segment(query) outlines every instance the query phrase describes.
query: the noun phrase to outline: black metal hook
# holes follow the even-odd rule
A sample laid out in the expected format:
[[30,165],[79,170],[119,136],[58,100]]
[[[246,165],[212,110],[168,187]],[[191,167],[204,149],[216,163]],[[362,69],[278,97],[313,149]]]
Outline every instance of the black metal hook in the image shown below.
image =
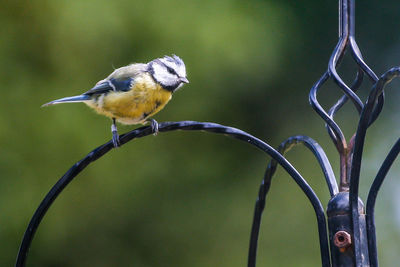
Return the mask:
[[[307,147],[315,156],[323,172],[331,197],[335,195],[339,192],[335,176],[329,161],[322,147],[313,139],[307,136],[292,136],[280,144],[277,150],[283,155],[295,146],[301,144]],[[258,240],[262,214],[264,209],[267,195],[271,185],[272,178],[277,168],[277,163],[273,158],[269,163],[259,189],[259,192],[255,207],[251,233],[250,238],[250,242],[248,258],[248,267],[256,267],[256,259]],[[330,262],[322,259],[329,259],[329,253],[325,250],[321,250],[321,254],[323,266],[330,266]],[[326,236],[322,236],[320,230],[319,242],[320,240],[320,249],[329,244]],[[325,227],[318,221],[318,228]]]
[[[400,67],[396,67],[391,69],[382,75],[380,79],[375,84],[368,97],[367,101],[360,118],[357,131],[355,137],[354,149],[350,177],[350,206],[352,213],[352,219],[353,225],[356,266],[360,266],[361,261],[360,236],[359,228],[360,228],[358,205],[358,194],[362,156],[366,134],[368,128],[371,123],[371,117],[373,116],[373,112],[379,98],[382,94],[385,86],[393,79],[400,76]],[[370,190],[376,190],[375,185]],[[368,215],[372,217],[372,214]],[[383,178],[378,178],[379,179],[385,179]]]
[[[254,146],[265,152],[270,156],[284,168],[300,187],[309,199],[315,211],[319,228],[320,240],[325,240],[321,245],[321,254],[325,255],[329,255],[329,249],[327,237],[326,222],[323,206],[312,189],[298,172],[281,154],[266,143],[259,139],[241,130],[235,128],[207,122],[181,121],[179,122],[165,122],[159,124],[159,132],[164,132],[178,130],[183,130],[194,131],[198,130],[226,135],[245,142]],[[59,180],[48,193],[43,200],[34,214],[27,228],[23,238],[17,258],[15,266],[20,267],[25,266],[28,251],[36,231],[40,223],[47,211],[58,196],[69,183],[83,170],[91,163],[103,156],[113,148],[112,140],[96,148],[85,157],[70,168]],[[141,127],[120,136],[120,144],[123,145],[136,138],[147,136],[152,134],[151,127]],[[324,267],[330,266],[329,256],[322,259]]]
[[379,191],[390,168],[400,152],[400,139],[398,139],[395,144],[390,151],[388,155],[385,159],[376,176],[370,189],[367,200],[366,211],[366,219],[367,229],[368,243],[369,257],[370,263],[372,267],[378,267],[378,259],[376,241],[376,236],[374,215],[374,211],[376,198]]

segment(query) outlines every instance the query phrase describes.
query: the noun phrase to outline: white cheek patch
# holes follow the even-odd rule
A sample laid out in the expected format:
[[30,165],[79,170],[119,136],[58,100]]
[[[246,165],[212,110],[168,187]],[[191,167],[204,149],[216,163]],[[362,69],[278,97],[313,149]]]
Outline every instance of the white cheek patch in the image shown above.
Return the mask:
[[154,64],[153,66],[154,74],[154,78],[159,82],[165,85],[169,86],[173,85],[176,81],[176,76],[168,72],[166,68],[163,66],[158,64]]
[[152,74],[154,79],[165,88],[168,88],[168,90],[175,90],[183,85],[182,79],[187,77],[185,65],[182,60],[178,57],[174,55],[173,57],[166,56],[162,58],[155,59],[152,63],[152,70],[153,70]]

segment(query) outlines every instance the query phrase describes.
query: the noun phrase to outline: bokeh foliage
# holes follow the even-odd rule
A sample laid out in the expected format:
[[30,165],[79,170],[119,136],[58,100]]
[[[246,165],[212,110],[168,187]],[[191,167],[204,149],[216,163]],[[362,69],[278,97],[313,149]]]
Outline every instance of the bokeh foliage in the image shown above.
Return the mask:
[[[191,83],[177,92],[169,105],[154,118],[160,121],[175,120],[212,121],[240,128],[261,138],[275,146],[290,135],[305,134],[314,138],[325,148],[337,173],[337,155],[325,132],[322,122],[310,108],[307,99],[309,88],[325,69],[331,52],[337,41],[337,1],[243,1],[235,0],[107,1],[103,0],[11,1],[2,0],[0,11],[0,78],[2,89],[0,114],[0,266],[12,266],[25,228],[34,211],[47,191],[68,168],[92,149],[110,139],[110,120],[95,114],[82,104],[61,105],[42,109],[41,104],[57,98],[78,94],[90,88],[115,68],[133,62],[145,62],[162,55],[175,53],[184,59]],[[226,137],[196,132],[172,132],[136,140],[104,157],[84,171],[61,195],[49,211],[37,233],[30,251],[28,266],[245,266],[253,208],[258,189],[268,158],[259,151]],[[318,266],[320,262],[315,219],[310,205],[288,176],[280,169],[273,184],[262,227],[259,256],[259,266]],[[357,37],[366,59],[379,74],[389,67],[398,64],[400,57],[400,41],[398,13],[400,2],[392,0],[377,8],[378,1],[357,1]],[[397,252],[400,236],[400,182],[389,178],[377,205],[379,250],[383,266],[394,266],[400,259]],[[398,101],[399,94],[392,85],[382,117],[372,128],[366,151],[363,188],[367,188],[389,148],[399,136]],[[300,148],[291,152],[288,157],[314,187],[326,206],[328,193],[316,162],[306,149]],[[354,107],[347,107],[339,116],[348,137],[353,132],[356,119]],[[321,100],[327,108],[340,94],[332,82],[321,95]],[[354,69],[350,60],[344,62],[341,73],[349,80]],[[395,178],[400,172],[398,163],[389,175]],[[134,127],[120,126],[121,133]]]

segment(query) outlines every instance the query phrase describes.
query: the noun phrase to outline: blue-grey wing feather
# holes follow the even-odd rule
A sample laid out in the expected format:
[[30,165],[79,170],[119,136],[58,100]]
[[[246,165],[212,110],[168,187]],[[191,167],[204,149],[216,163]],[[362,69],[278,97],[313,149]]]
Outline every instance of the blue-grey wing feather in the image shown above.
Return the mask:
[[107,78],[85,93],[83,95],[96,95],[106,93],[112,91],[129,91],[135,82],[135,78],[142,73],[148,71],[148,64],[137,63],[136,64],[132,64],[117,69],[107,77]]
[[129,91],[133,84],[134,80],[133,78],[116,79],[112,78],[108,80],[106,80],[98,84],[94,87],[88,91],[83,94],[92,96],[93,95],[97,95],[110,92],[111,91]]

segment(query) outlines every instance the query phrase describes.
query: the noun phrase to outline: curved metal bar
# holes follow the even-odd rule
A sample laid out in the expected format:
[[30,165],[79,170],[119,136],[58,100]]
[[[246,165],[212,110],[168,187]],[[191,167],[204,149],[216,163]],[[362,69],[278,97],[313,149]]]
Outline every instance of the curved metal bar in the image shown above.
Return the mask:
[[322,77],[318,80],[310,90],[309,99],[310,104],[312,107],[318,114],[328,125],[333,132],[333,133],[336,138],[333,139],[334,142],[336,147],[339,152],[343,151],[347,145],[346,146],[346,141],[344,136],[340,128],[339,127],[320,105],[317,99],[317,93],[323,84],[327,81],[329,77],[329,73],[325,72]]
[[[206,123],[190,121],[183,121],[179,122],[165,122],[159,124],[159,132],[164,132],[176,130],[201,130],[214,133],[224,134],[248,143],[258,148],[268,154],[280,164],[289,174],[295,181],[303,191],[310,201],[316,214],[319,232],[321,243],[321,255],[329,255],[329,251],[326,224],[326,219],[324,214],[324,210],[321,203],[311,188],[303,178],[291,164],[278,152],[266,143],[255,137],[241,130],[231,127],[224,126],[214,123]],[[16,261],[16,266],[19,267],[25,266],[28,251],[35,233],[41,221],[49,208],[57,197],[68,184],[86,167],[91,163],[110,151],[113,147],[112,141],[109,142],[95,149],[79,162],[72,166],[62,178],[56,183],[43,200],[34,214],[25,232]],[[122,145],[136,138],[143,137],[152,134],[151,127],[141,127],[120,136],[120,143]],[[330,261],[329,257],[322,257],[322,266],[330,267]]]
[[[349,164],[348,159],[348,152],[350,148],[347,147],[348,145],[346,140],[340,151],[338,148],[340,160],[340,190],[346,190],[348,187],[348,168]],[[345,94],[331,108],[328,112],[329,117],[333,120],[336,113],[348,100],[348,96]],[[359,89],[362,83],[363,78],[364,74],[361,68],[359,68],[355,79],[350,89],[355,92]],[[330,127],[326,124],[325,126],[332,140],[337,144],[337,139],[335,139],[334,133]],[[351,147],[351,141],[350,144]]]
[[333,52],[329,61],[328,66],[328,70],[330,75],[334,81],[353,102],[358,112],[361,113],[362,107],[363,109],[363,104],[359,97],[347,86],[337,73],[336,68],[341,58],[342,58],[349,43],[349,37],[354,35],[354,0],[341,0],[339,3],[339,29],[340,37],[338,43]]
[[328,68],[329,72],[332,77],[334,81],[343,91],[351,100],[359,113],[361,113],[361,111],[364,105],[363,104],[360,98],[348,87],[340,77],[335,68],[336,66],[333,62],[329,62],[329,66]]
[[[345,54],[346,43],[351,33],[349,20],[349,16],[348,11],[349,11],[348,4],[347,0],[339,0],[339,40],[337,45],[334,50],[330,59],[330,61],[333,60],[334,54],[337,59],[335,65],[339,64],[340,60]],[[330,117],[334,118],[333,117],[337,111],[341,108],[348,99],[346,94],[340,98],[337,103],[332,106],[328,113]],[[356,78],[351,89],[355,91],[353,87],[360,88],[363,78],[363,73],[358,70]]]
[[[334,74],[336,68],[345,52],[345,49],[350,46],[352,56],[359,66],[356,79],[350,89],[354,92],[358,90],[362,83],[363,74],[366,73],[372,82],[374,83],[379,79],[364,61],[360,50],[354,38],[355,32],[355,5],[354,0],[341,0],[339,4],[339,24],[340,39],[331,57],[329,65],[330,66],[329,70],[334,79],[336,77]],[[347,102],[348,98],[346,93],[336,104],[332,106],[328,113],[328,114],[332,119],[338,110]],[[382,94],[379,99],[379,104],[374,111],[374,114],[371,120],[371,123],[377,118],[383,106],[384,98]],[[332,130],[329,126],[326,126],[329,134],[332,139],[336,137]],[[335,81],[338,82],[340,87],[340,80]],[[333,141],[337,143],[337,139]]]
[[[301,144],[305,145],[315,156],[322,169],[331,197],[335,195],[339,192],[335,176],[329,161],[323,149],[316,141],[309,137],[300,135],[290,137],[280,144],[277,150],[283,155],[290,150],[296,145]],[[262,213],[265,207],[266,197],[270,188],[272,178],[277,168],[277,162],[274,160],[270,160],[263,179],[259,189],[259,192],[255,207],[254,215],[251,233],[248,260],[248,267],[255,267],[259,233],[261,222]],[[329,257],[329,255],[324,255],[324,257]]]
[[371,267],[378,267],[378,259],[376,243],[376,236],[374,216],[374,209],[377,195],[383,183],[385,178],[393,163],[397,157],[400,152],[400,138],[399,138],[388,154],[378,172],[370,189],[367,200],[366,211],[367,237],[368,235],[368,248],[370,263]]
[[[332,118],[333,118],[343,105],[347,102],[348,98],[347,95],[343,95],[330,109],[328,112],[328,115]],[[355,91],[354,92],[358,90],[362,84],[364,75],[364,73],[360,67],[355,78],[355,79],[351,87],[351,90]]]
[[384,93],[383,91],[379,97],[378,96],[378,101],[372,112],[370,120],[368,124],[368,127],[374,123],[378,117],[382,110],[384,105]]
[[[328,112],[328,116],[333,120],[333,119],[336,114],[347,101],[348,99],[347,95],[343,95],[330,109]],[[357,72],[357,73],[356,77],[351,86],[351,89],[355,92],[359,89],[361,85],[363,80],[364,74],[361,68],[359,68]],[[327,123],[325,126],[331,138],[334,142],[337,145],[337,141],[336,136]]]
[[363,109],[363,104],[359,97],[348,87],[340,77],[337,72],[336,69],[337,63],[340,57],[344,55],[344,52],[347,46],[347,40],[341,38],[330,59],[328,65],[328,70],[330,75],[333,79],[334,81],[351,100],[354,104],[358,112],[361,113],[362,107]]
[[[352,55],[354,59],[360,67],[367,75],[370,79],[373,84],[374,84],[378,81],[378,77],[377,76],[364,61],[360,50],[354,38],[354,36],[350,36],[349,39]],[[372,114],[370,121],[369,126],[376,120],[382,110],[384,103],[384,93],[383,93],[379,96],[378,101],[378,103],[375,108]]]
[[359,227],[358,197],[359,181],[360,177],[361,161],[366,133],[376,101],[379,96],[383,91],[386,84],[390,82],[394,78],[400,76],[400,67],[396,67],[391,69],[382,75],[380,78],[375,84],[369,95],[365,106],[361,114],[356,134],[353,153],[350,176],[350,206],[352,213],[353,228],[356,266],[359,267],[361,263],[360,236]]
[[353,36],[349,36],[349,41],[353,58],[362,69],[367,75],[370,79],[372,83],[374,83],[378,81],[378,77],[377,76],[372,70],[364,61],[360,50]]
[[[360,50],[355,39],[355,1],[353,0],[348,1],[349,25],[349,41],[352,54],[353,58],[357,63],[360,66],[370,79],[374,85],[378,80],[377,76],[372,70],[364,61]],[[384,94],[381,94],[378,99],[378,103],[372,114],[369,125],[371,125],[377,118],[382,110],[384,102]]]
[[333,170],[329,161],[324,151],[320,145],[316,141],[311,138],[307,136],[294,136],[292,141],[295,144],[291,145],[303,144],[314,154],[323,172],[328,188],[331,198],[339,192],[337,182]]
[[[364,72],[368,76],[370,80],[374,83],[379,79],[375,74],[364,61],[361,53],[356,42],[351,35],[349,38],[352,55],[359,67],[356,78],[351,87],[350,87],[353,92],[356,92],[362,84]],[[345,94],[332,106],[328,113],[331,118],[333,118],[337,112],[348,100],[348,96]],[[374,109],[373,114],[371,118],[370,125],[376,120],[382,110],[384,103],[384,93],[379,96],[378,103]],[[336,137],[328,125],[327,127],[328,132],[332,139]]]

